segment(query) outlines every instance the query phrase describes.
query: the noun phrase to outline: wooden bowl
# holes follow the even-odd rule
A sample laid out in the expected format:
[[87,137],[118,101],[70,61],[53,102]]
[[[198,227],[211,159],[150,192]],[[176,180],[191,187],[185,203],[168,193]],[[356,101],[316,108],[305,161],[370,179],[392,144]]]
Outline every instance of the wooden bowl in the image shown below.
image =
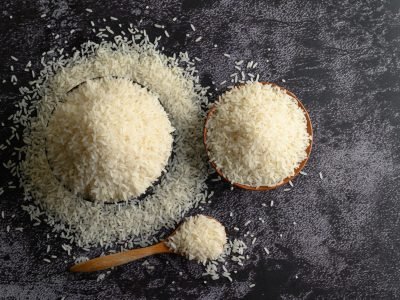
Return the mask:
[[[297,100],[298,106],[301,108],[305,115],[307,124],[307,131],[310,137],[311,137],[309,145],[306,150],[307,156],[299,165],[295,170],[294,175],[288,177],[279,183],[273,186],[263,186],[255,187],[238,183],[231,183],[217,167],[215,163],[210,159],[207,144],[207,124],[208,120],[212,117],[216,110],[215,104],[209,111],[206,117],[203,133],[203,140],[207,155],[212,166],[216,171],[218,175],[231,184],[236,187],[248,190],[261,191],[271,190],[279,187],[286,184],[299,174],[306,164],[310,155],[312,147],[313,134],[312,125],[309,115],[307,111],[301,102],[294,94],[282,87],[274,83],[266,82],[260,82],[261,84],[268,85],[279,88],[292,97]],[[240,86],[244,84],[240,84]]]

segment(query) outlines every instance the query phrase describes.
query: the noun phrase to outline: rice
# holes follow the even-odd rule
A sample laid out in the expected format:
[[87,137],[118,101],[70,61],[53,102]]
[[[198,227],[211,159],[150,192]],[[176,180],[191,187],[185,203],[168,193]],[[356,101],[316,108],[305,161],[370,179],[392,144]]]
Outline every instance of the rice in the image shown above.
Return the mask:
[[84,262],[89,260],[89,258],[85,256],[79,256],[81,257],[77,257],[74,262],[76,264]]
[[101,281],[105,279],[106,274],[103,273],[103,274],[98,275],[96,280],[97,282]]
[[[232,240],[234,241],[230,241],[225,245],[223,253],[215,260],[209,261],[205,266],[205,273],[203,273],[203,276],[211,276],[212,280],[218,280],[221,276],[226,278],[232,282],[233,280],[230,272],[227,267],[233,262],[243,267],[243,260],[246,258],[242,256],[244,252],[247,248],[246,244],[242,241],[237,239]],[[220,263],[222,266],[222,271],[219,267]],[[236,273],[236,271],[233,272]]]
[[194,259],[201,263],[205,264],[209,260],[213,260],[218,258],[223,253],[227,238],[224,226],[214,219],[200,214],[186,219],[178,228],[171,237],[167,239],[166,244],[175,252],[185,255],[190,260]]
[[[44,68],[38,77],[30,83],[24,96],[24,101],[17,103],[18,111],[9,118],[16,124],[24,128],[22,139],[25,144],[18,152],[14,159],[19,155],[25,159],[18,163],[18,175],[26,200],[23,207],[37,223],[40,217],[70,242],[85,248],[95,245],[110,246],[120,240],[128,241],[132,245],[145,246],[153,243],[161,228],[174,228],[183,215],[200,202],[201,198],[197,196],[206,188],[207,168],[202,142],[203,112],[201,107],[208,104],[206,93],[207,89],[200,86],[198,76],[194,76],[194,66],[181,67],[189,58],[186,52],[168,58],[156,49],[157,39],[152,43],[144,30],[135,29],[131,38],[121,36],[110,42],[103,35],[100,43],[89,41],[83,44],[70,55],[46,61],[43,56],[41,62]],[[160,102],[168,114],[172,125],[175,129],[175,144],[172,157],[168,164],[168,172],[144,199],[120,206],[91,203],[65,188],[54,175],[49,165],[46,154],[46,127],[54,109],[62,103],[62,97],[72,88],[92,78],[111,76],[130,79],[143,85],[159,97]],[[64,250],[70,253],[71,249]],[[140,34],[140,39],[135,37]]]
[[296,99],[289,95],[285,91],[271,85],[266,85],[256,82],[236,87],[222,95],[216,103],[216,110],[207,123],[207,144],[210,158],[226,177],[232,182],[253,186],[273,186],[282,182],[286,177],[294,175],[294,171],[307,156],[306,149],[310,143],[311,138],[307,132],[306,118]]
[[165,111],[159,102],[158,97],[139,85],[122,78],[103,78],[94,80],[88,80],[66,95],[63,103],[59,104],[53,113],[46,129],[46,147],[48,160],[53,173],[71,192],[96,201],[110,201],[127,200],[131,197],[136,197],[145,192],[147,188],[155,182],[165,168],[171,153],[173,139],[171,134],[174,130]]

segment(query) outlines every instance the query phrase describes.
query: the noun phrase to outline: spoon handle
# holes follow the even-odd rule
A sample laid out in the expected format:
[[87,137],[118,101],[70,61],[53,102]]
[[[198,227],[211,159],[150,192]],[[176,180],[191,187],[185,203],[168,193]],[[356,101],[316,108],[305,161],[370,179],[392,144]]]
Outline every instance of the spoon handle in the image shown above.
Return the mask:
[[71,272],[92,272],[107,269],[116,266],[122,265],[141,258],[149,256],[154,254],[167,253],[173,252],[168,248],[164,242],[159,243],[148,247],[138,249],[130,250],[123,252],[100,257],[74,265],[70,269]]

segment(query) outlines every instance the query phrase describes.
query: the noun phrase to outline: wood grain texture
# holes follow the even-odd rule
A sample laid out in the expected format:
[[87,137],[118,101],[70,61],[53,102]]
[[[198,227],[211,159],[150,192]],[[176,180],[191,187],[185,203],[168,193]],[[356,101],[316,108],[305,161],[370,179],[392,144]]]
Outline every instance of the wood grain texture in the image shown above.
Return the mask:
[[154,245],[148,247],[131,250],[113,254],[105,256],[98,257],[75,265],[70,268],[70,272],[92,272],[99,271],[107,269],[129,263],[139,259],[153,255],[165,253],[172,253],[172,252],[163,241]]

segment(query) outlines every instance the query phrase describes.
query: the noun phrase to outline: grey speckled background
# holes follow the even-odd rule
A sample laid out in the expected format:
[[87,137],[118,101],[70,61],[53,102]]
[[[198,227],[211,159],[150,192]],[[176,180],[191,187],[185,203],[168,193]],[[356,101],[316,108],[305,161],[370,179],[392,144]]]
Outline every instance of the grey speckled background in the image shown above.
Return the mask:
[[[123,24],[136,23],[143,17],[143,25],[154,35],[163,32],[151,27],[153,23],[165,24],[172,38],[164,43],[167,53],[184,50],[201,58],[199,73],[204,84],[229,80],[233,69],[233,58],[258,61],[261,79],[282,84],[300,97],[309,110],[315,129],[314,149],[306,171],[310,175],[297,178],[291,191],[253,192],[237,190],[231,192],[228,185],[221,183],[215,184],[216,196],[205,212],[217,217],[227,226],[232,237],[243,235],[232,230],[235,225],[243,229],[247,219],[255,220],[248,226],[259,239],[249,250],[250,259],[238,273],[233,284],[223,280],[202,284],[201,267],[176,256],[157,256],[148,261],[157,268],[152,272],[137,263],[121,267],[111,272],[103,282],[96,283],[96,274],[78,275],[65,272],[72,260],[57,245],[62,241],[55,238],[46,241],[47,226],[30,227],[27,215],[20,210],[21,191],[6,189],[1,197],[0,210],[6,211],[6,218],[0,220],[0,299],[55,299],[64,296],[68,299],[168,299],[234,299],[239,298],[258,299],[369,298],[395,299],[400,297],[400,159],[399,142],[400,124],[399,55],[400,1],[192,1],[56,1],[2,0],[0,12],[0,81],[7,79],[7,84],[0,84],[0,115],[3,120],[13,111],[13,103],[19,99],[17,88],[9,83],[11,74],[9,66],[13,64],[20,83],[26,84],[30,78],[23,68],[30,59],[39,72],[41,53],[55,46],[64,45],[67,50],[92,37],[89,21],[114,16]],[[47,243],[53,245],[51,253],[61,258],[51,264],[42,261]],[[9,177],[1,165],[1,185],[6,187]],[[191,22],[197,27],[194,37],[186,37]],[[7,126],[0,128],[1,140],[11,132]],[[0,158],[3,162],[9,159],[9,151],[1,151]],[[274,200],[275,206],[266,208],[260,204]],[[19,226],[27,228],[22,234],[13,229]],[[194,38],[202,35],[204,40],[195,44]],[[263,247],[270,248],[271,255],[264,254]],[[20,62],[12,62],[10,55],[18,57]],[[232,59],[225,58],[222,53],[231,53]],[[11,233],[6,233],[6,225],[11,225]],[[261,217],[267,221],[263,224],[256,220]],[[93,9],[92,15],[85,11],[87,7]],[[319,179],[318,172],[323,172],[324,180]],[[234,218],[228,217],[231,210],[235,212]],[[248,288],[249,283],[257,284],[253,289]],[[60,39],[54,40],[54,34],[60,34]],[[99,253],[94,251],[88,254],[93,256]],[[71,28],[77,31],[70,36]],[[178,22],[171,22],[176,15]]]

